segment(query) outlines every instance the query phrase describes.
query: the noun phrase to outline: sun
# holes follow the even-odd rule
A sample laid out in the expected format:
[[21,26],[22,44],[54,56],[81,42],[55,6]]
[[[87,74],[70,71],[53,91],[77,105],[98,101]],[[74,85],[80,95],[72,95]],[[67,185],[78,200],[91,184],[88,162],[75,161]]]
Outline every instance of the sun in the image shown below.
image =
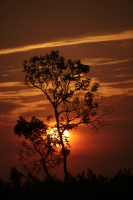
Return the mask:
[[[53,136],[51,137],[58,138],[59,137],[58,134],[57,128],[54,128],[50,130],[49,134]],[[69,133],[66,129],[63,134],[63,139],[65,143],[66,141],[69,142]]]
[[66,129],[63,134],[64,136],[69,138],[69,133]]

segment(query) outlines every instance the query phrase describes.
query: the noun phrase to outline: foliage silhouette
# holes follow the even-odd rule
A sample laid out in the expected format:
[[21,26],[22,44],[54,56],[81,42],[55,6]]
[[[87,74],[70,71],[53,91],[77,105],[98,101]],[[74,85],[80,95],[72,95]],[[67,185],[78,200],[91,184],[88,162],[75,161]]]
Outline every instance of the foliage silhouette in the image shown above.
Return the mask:
[[45,124],[40,120],[34,117],[32,117],[31,121],[27,122],[21,115],[14,128],[14,130],[15,134],[19,136],[23,135],[25,137],[25,141],[22,141],[22,147],[19,153],[19,159],[24,170],[25,170],[29,173],[37,175],[43,172],[46,172],[42,174],[47,175],[47,177],[51,178],[49,171],[52,168],[58,167],[61,164],[62,160],[62,155],[58,148],[56,146],[58,142],[57,138],[52,137],[52,135],[48,134],[47,135],[48,126]]
[[55,123],[54,128],[56,128],[58,133],[59,140],[62,147],[63,158],[64,180],[68,180],[67,159],[67,152],[64,144],[63,135],[65,130],[70,130],[77,127],[82,124],[85,124],[89,127],[96,133],[100,127],[108,124],[105,120],[105,117],[109,115],[114,111],[111,107],[102,108],[103,98],[99,97],[97,91],[100,86],[98,83],[94,83],[87,75],[90,69],[91,68],[87,65],[82,64],[80,60],[73,61],[69,59],[70,60],[65,60],[65,58],[59,55],[59,51],[51,51],[51,53],[44,56],[39,57],[35,56],[29,59],[29,61],[25,60],[23,64],[24,68],[23,72],[25,73],[25,84],[29,87],[33,87],[37,88],[42,91],[52,107],[54,112],[54,117]]
[[[112,200],[112,199],[116,200],[118,199],[123,200],[127,200],[133,199],[133,194],[132,190],[133,186],[133,176],[131,170],[120,170],[114,177],[110,179],[101,175],[98,176],[88,169],[87,173],[84,172],[80,173],[76,176],[69,176],[68,181],[64,183],[60,180],[56,179],[57,178],[46,179],[42,181],[30,175],[26,176],[24,182],[21,181],[21,186],[19,187],[15,184],[12,185],[12,179],[11,182],[6,182],[0,181],[0,195],[1,199],[5,199],[24,200],[22,199],[28,200],[29,198],[33,200],[38,199],[42,199],[43,196],[46,200],[53,199],[64,200],[71,199],[69,200],[76,199],[81,199],[86,200],[84,199],[99,200]],[[18,174],[23,174],[21,173],[16,169]],[[12,171],[9,172],[12,173]]]
[[10,170],[10,177],[9,178],[11,182],[14,187],[20,187],[22,182],[22,178],[24,177],[24,174],[18,171],[16,167],[11,167]]

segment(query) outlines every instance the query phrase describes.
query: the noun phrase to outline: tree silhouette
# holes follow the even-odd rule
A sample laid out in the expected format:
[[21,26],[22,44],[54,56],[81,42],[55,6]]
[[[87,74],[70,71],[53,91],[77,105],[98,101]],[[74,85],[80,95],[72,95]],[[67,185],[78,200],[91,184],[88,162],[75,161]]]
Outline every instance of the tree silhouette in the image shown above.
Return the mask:
[[63,167],[65,176],[63,180],[67,180],[68,176],[67,165],[67,153],[64,142],[63,137],[65,130],[69,130],[77,127],[82,124],[85,124],[94,130],[96,133],[100,127],[107,124],[104,118],[114,111],[109,107],[104,108],[100,105],[102,105],[103,99],[98,96],[97,92],[100,85],[97,83],[93,83],[91,79],[87,75],[90,69],[91,68],[87,65],[82,64],[80,60],[73,61],[69,59],[70,60],[65,60],[65,58],[59,55],[59,51],[51,51],[51,53],[44,56],[37,57],[37,56],[32,57],[29,61],[24,60],[24,68],[23,72],[25,73],[25,84],[29,87],[33,87],[37,88],[42,91],[54,110],[55,124],[54,126],[57,130],[58,135],[61,147],[62,147],[63,161]]
[[24,177],[24,174],[18,171],[16,167],[11,167],[10,170],[10,175],[9,179],[14,187],[20,187],[22,182],[22,178]]
[[53,135],[47,134],[48,126],[45,124],[40,120],[34,117],[32,117],[31,121],[27,122],[21,115],[15,126],[14,129],[15,134],[19,136],[23,135],[25,137],[25,141],[22,141],[22,147],[19,153],[19,159],[24,170],[25,170],[29,173],[35,174],[37,175],[42,172],[45,172],[45,176],[46,174],[48,178],[51,178],[49,171],[52,168],[54,168],[60,165],[62,161],[62,156],[61,151],[60,153],[57,147],[58,139],[51,136]]

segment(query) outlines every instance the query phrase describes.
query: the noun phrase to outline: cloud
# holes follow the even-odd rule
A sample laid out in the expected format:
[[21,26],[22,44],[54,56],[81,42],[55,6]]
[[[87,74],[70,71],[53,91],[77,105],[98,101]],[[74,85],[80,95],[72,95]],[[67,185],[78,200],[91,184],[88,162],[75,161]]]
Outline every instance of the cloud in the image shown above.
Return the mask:
[[10,87],[17,86],[18,87],[23,86],[21,82],[3,82],[0,84],[0,88],[6,87]]
[[39,90],[35,89],[33,90],[20,90],[16,91],[18,90],[14,91],[5,91],[7,92],[3,91],[5,92],[0,92],[1,100],[4,99],[12,99],[10,98],[14,99],[18,99],[22,97],[28,97],[40,95],[43,93]]
[[13,69],[9,70],[5,70],[5,73],[9,73],[6,75],[10,75],[8,74],[12,75],[15,74],[19,72],[22,72],[22,69]]
[[[1,67],[1,75],[0,76],[4,77],[5,76],[9,76],[20,73],[21,71],[22,73],[22,71],[21,67],[20,69],[6,69],[5,67]],[[14,67],[9,67],[12,68]]]
[[104,88],[102,85],[102,90],[101,88],[100,93],[104,96],[108,97],[113,96],[121,96],[119,95],[124,96],[126,95],[127,96],[133,96],[133,89],[129,88],[124,88],[124,89],[112,87],[108,87],[104,86]]
[[[131,79],[128,80],[115,82],[106,82],[102,83],[104,82],[99,82],[101,87],[100,87],[99,91],[102,95],[107,97],[114,96],[126,96],[124,95],[129,96],[133,96],[133,89],[132,84],[133,86],[133,80]],[[123,88],[121,84],[124,84],[124,86]]]
[[118,64],[128,62],[133,60],[133,58],[123,59],[108,58],[84,58],[83,60],[82,58],[82,62],[85,64],[88,64],[92,66],[95,65],[95,66],[106,65]]
[[114,77],[120,78],[133,77],[133,75],[129,74],[121,74],[119,75],[115,75]]
[[0,51],[0,55],[7,54],[9,54],[19,52],[29,51],[29,50],[45,48],[52,47],[64,46],[80,44],[87,43],[93,43],[100,42],[113,41],[124,40],[133,39],[133,30],[128,30],[130,31],[121,32],[121,33],[105,35],[95,36],[89,36],[77,38],[73,38],[61,40],[57,41],[49,42],[38,44],[33,44],[25,46],[18,47],[14,48],[2,49]]
[[133,96],[133,79],[129,79],[124,81],[108,82],[102,82],[97,78],[92,78],[92,83],[98,82],[100,85],[100,87],[98,91],[99,94],[105,97],[118,96]]
[[26,102],[26,103],[21,102],[18,104],[22,107],[17,107],[13,110],[12,110],[11,114],[16,115],[18,115],[18,113],[26,113],[36,111],[41,111],[48,108],[48,107],[47,103],[48,104],[47,100],[41,100],[39,101]]
[[114,85],[127,84],[133,84],[133,79],[128,79],[130,80],[126,80],[121,82],[121,81],[116,82],[112,82],[108,83],[110,82],[104,83],[101,84],[104,85],[104,84],[107,85]]
[[132,69],[132,67],[119,67],[113,70],[115,71],[119,71],[123,70]]
[[39,111],[42,112],[45,108],[45,110],[49,108],[47,100],[34,101],[30,101],[25,103],[21,100],[19,99],[20,100],[15,99],[15,101],[11,102],[10,100],[0,101],[1,105],[1,108],[0,119],[3,125],[4,123],[5,125],[5,120],[8,121],[12,120],[13,117],[14,119],[18,117],[18,115],[21,115],[25,113],[30,113],[35,111]]

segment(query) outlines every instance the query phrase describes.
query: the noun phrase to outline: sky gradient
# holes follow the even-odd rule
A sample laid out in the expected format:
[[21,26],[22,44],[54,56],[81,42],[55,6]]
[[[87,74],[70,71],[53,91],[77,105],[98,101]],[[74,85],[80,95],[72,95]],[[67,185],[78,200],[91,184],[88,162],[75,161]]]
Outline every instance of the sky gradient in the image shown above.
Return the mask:
[[[46,116],[52,112],[43,94],[39,90],[29,88],[24,84],[23,61],[30,58],[35,55],[39,56],[51,52],[51,50],[60,50],[60,55],[68,59],[76,60],[80,59],[82,63],[90,65],[90,73],[87,75],[100,84],[99,92],[104,98],[103,106],[112,105],[115,111],[109,118],[110,125],[99,130],[98,134],[92,134],[88,128],[84,126],[79,127],[79,129],[70,132],[71,154],[68,159],[68,170],[74,175],[83,170],[92,169],[94,173],[112,177],[120,168],[133,169],[133,11],[133,0],[99,0],[65,1],[57,0],[52,2],[44,0],[24,0],[21,3],[16,0],[5,0],[0,2],[0,22],[1,26],[0,39],[0,140],[0,178],[7,180],[9,176],[9,169],[14,166],[18,166],[18,154],[23,138],[16,137],[13,130],[17,120],[20,115],[30,120],[33,115],[45,122]],[[58,175],[62,174],[62,167],[53,173]]]

